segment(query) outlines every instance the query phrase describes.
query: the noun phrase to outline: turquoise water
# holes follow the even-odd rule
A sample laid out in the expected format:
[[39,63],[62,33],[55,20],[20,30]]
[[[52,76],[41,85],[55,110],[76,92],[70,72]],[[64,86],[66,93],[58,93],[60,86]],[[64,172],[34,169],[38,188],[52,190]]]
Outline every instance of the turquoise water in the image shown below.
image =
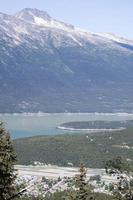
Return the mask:
[[62,130],[57,129],[56,127],[63,123],[73,121],[88,121],[101,120],[116,121],[129,120],[133,120],[133,114],[123,113],[117,113],[113,114],[109,113],[103,114],[105,113],[88,113],[84,114],[80,113],[70,114],[66,113],[58,114],[51,114],[40,113],[36,114],[0,114],[0,121],[3,121],[7,130],[10,132],[12,137],[14,138],[18,138],[31,136],[40,135],[52,135],[68,133],[68,131]]

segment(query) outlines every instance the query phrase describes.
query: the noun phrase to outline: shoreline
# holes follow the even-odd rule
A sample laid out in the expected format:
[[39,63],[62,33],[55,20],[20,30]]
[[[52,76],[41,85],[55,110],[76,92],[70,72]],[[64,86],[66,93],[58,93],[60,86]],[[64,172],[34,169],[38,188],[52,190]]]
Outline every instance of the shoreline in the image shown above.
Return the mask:
[[57,129],[71,131],[75,131],[73,132],[78,131],[83,131],[96,132],[104,132],[102,131],[106,132],[106,131],[110,132],[114,131],[125,130],[126,128],[125,127],[115,128],[117,129],[113,128],[115,129],[111,128],[107,128],[97,129],[99,128],[95,129],[78,129],[69,127],[65,127],[60,126],[56,127]]
[[30,112],[24,112],[22,113],[0,113],[0,116],[12,116],[10,115],[16,116],[20,115],[21,116],[40,116],[55,115],[88,115],[103,116],[101,115],[106,116],[115,116],[113,115],[122,116],[133,116],[133,113],[127,112],[67,112],[69,113],[64,112],[52,113],[38,112],[34,113]]

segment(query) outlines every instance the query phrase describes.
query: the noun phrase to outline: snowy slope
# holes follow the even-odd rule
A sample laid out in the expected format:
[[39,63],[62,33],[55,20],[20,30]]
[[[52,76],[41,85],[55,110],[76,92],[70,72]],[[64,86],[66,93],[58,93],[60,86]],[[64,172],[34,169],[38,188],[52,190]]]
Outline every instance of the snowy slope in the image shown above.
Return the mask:
[[[29,9],[27,8],[13,15],[9,15],[0,13],[0,91],[2,95],[0,98],[0,112],[9,112],[20,111],[24,112],[31,111],[48,111],[52,112],[55,111],[59,112],[70,111],[96,111],[103,108],[108,111],[112,110],[116,110],[117,106],[119,112],[123,107],[127,110],[131,110],[132,106],[131,100],[132,98],[131,91],[133,79],[133,41],[116,36],[112,34],[104,33],[95,33],[80,29],[71,25],[57,20],[51,17],[47,12],[34,9]],[[55,99],[54,103],[50,103],[52,99]],[[113,93],[113,97],[110,97],[110,93]],[[120,99],[115,97],[117,95],[121,97]]]
[[[47,13],[43,11],[40,11],[36,9],[25,9],[12,16],[0,13],[0,27],[2,31],[6,31],[7,36],[13,38],[14,43],[24,42],[24,36],[36,37],[37,38],[39,33],[45,31],[48,29],[51,29],[51,31],[60,31],[60,35],[64,34],[65,35],[66,35],[75,42],[81,46],[81,42],[77,40],[88,40],[89,42],[96,43],[107,42],[105,43],[118,42],[133,45],[133,41],[130,41],[123,38],[118,37],[112,34],[106,33],[96,33],[88,32],[87,30],[83,30],[75,27],[71,25],[58,21],[54,19]],[[62,39],[61,37],[57,39]]]

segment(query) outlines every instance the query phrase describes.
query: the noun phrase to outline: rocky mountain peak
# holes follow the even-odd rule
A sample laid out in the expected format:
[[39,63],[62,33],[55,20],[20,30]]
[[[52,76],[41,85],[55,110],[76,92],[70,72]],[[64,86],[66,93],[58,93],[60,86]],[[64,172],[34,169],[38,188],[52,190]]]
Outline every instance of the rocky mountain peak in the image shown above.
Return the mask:
[[26,20],[24,21],[30,22],[34,22],[35,18],[36,17],[41,18],[46,21],[50,21],[52,19],[51,17],[47,12],[32,8],[26,8],[24,9],[19,12],[15,14],[15,18],[16,17],[19,19]]

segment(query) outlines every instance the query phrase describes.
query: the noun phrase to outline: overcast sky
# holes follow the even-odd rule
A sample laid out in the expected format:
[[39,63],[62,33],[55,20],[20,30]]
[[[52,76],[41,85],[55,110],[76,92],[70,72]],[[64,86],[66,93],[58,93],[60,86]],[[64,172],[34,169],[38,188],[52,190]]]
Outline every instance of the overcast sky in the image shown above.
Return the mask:
[[83,28],[93,32],[108,32],[131,39],[133,39],[133,0],[0,0],[0,11],[6,13],[11,14],[15,13],[20,10],[27,7],[32,8],[36,8],[47,11],[51,16],[59,20],[72,24],[81,28]]

